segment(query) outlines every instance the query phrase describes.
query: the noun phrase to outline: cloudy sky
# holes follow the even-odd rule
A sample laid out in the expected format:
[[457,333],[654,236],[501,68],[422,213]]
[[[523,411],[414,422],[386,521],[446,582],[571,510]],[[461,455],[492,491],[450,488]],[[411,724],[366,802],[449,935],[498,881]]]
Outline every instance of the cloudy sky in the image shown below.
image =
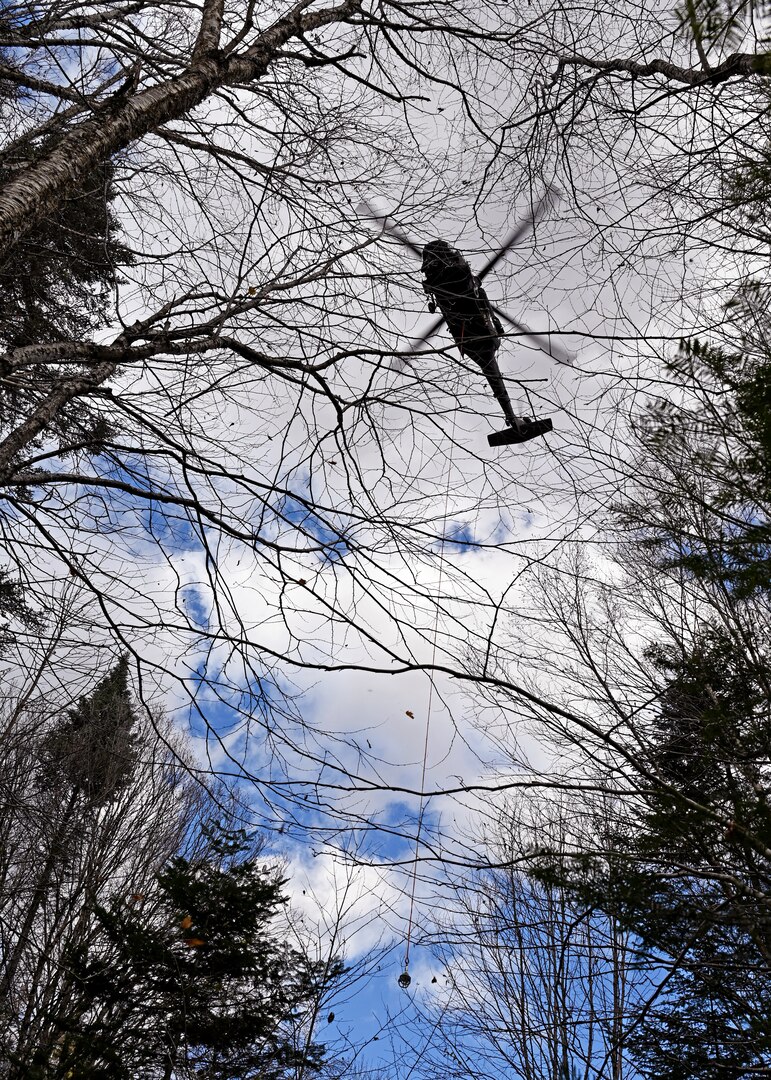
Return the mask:
[[[705,279],[721,284],[713,260],[671,233],[661,207],[653,210],[637,170],[664,145],[658,130],[640,152],[637,132],[589,124],[565,163],[557,124],[551,145],[529,146],[525,122],[546,61],[524,62],[542,32],[533,28],[513,62],[476,57],[456,77],[434,81],[392,61],[387,78],[415,97],[409,103],[373,93],[360,80],[388,81],[372,57],[354,60],[355,94],[337,70],[288,66],[259,100],[239,92],[204,105],[195,118],[128,150],[119,164],[117,206],[136,259],[117,289],[118,319],[180,334],[210,323],[241,350],[167,357],[119,372],[107,410],[126,435],[127,448],[99,463],[108,487],[62,486],[37,500],[34,523],[20,514],[14,525],[29,554],[22,572],[65,604],[67,675],[53,674],[79,694],[114,641],[131,651],[141,696],[189,727],[200,765],[235,779],[246,815],[271,834],[276,854],[287,857],[296,910],[312,921],[344,897],[351,955],[406,937],[413,858],[419,853],[418,914],[425,919],[445,859],[475,862],[474,836],[502,796],[488,790],[554,764],[552,754],[520,720],[518,703],[483,693],[474,680],[488,674],[523,686],[545,659],[545,693],[561,689],[549,677],[560,665],[535,604],[533,578],[572,545],[588,551],[626,465],[624,434],[629,411],[649,390],[688,318],[712,318]],[[421,245],[438,237],[458,245],[476,271],[551,185],[556,197],[543,218],[484,283],[492,301],[538,333],[560,332],[576,363],[561,366],[512,331],[497,355],[517,412],[552,418],[554,433],[517,448],[489,449],[485,436],[504,425],[482,374],[462,361],[444,330],[398,371],[391,361],[430,324],[417,259],[359,211],[363,198]],[[365,996],[357,997],[346,1022],[371,1016],[372,1031],[401,1005],[392,977],[400,962],[398,944]],[[640,39],[632,5],[614,12],[575,13],[574,37],[605,34],[618,50]],[[351,29],[323,33],[324,47],[345,49]],[[416,986],[436,974],[417,948]],[[448,63],[436,41],[424,56],[427,67]],[[204,135],[222,151],[213,161],[196,150]],[[673,104],[670,134],[686,123]],[[556,17],[549,33],[563,33],[568,21]],[[662,33],[652,18],[641,37]]]

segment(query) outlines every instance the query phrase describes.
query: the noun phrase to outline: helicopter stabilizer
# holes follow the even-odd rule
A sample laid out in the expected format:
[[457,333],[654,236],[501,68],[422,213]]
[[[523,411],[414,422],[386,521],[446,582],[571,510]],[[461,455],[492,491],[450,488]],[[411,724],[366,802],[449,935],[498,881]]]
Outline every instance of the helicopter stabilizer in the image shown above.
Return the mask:
[[547,433],[553,429],[552,419],[531,420],[522,418],[517,425],[488,435],[488,443],[491,447],[516,444],[522,443]]

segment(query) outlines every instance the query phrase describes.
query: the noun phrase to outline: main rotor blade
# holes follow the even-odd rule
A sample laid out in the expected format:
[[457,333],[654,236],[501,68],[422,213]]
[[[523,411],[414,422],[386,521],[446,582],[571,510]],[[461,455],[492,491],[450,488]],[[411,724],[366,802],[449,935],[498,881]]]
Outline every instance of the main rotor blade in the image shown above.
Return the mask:
[[531,213],[522,219],[519,223],[506,238],[496,254],[488,261],[478,275],[478,279],[482,281],[506,254],[510,248],[519,242],[534,226],[544,215],[556,197],[556,191],[552,188],[547,188],[545,193],[533,209]]
[[407,355],[402,355],[393,359],[390,366],[392,370],[401,371],[406,367],[412,365],[411,354],[416,351],[419,347],[430,339],[445,322],[444,318],[441,317],[435,321],[421,337],[411,342],[409,347],[409,351]]
[[514,319],[504,311],[491,305],[492,309],[499,317],[507,322],[536,345],[540,349],[552,357],[556,362],[568,366],[573,366],[576,356],[558,343],[553,341],[551,335],[541,335],[532,331],[523,324]]
[[414,351],[425,342],[427,342],[439,329],[445,321],[444,317],[440,317],[432,323],[428,329],[420,338],[413,341],[410,346],[410,351]]
[[415,243],[408,237],[396,226],[391,222],[387,215],[377,213],[366,200],[362,199],[357,209],[360,213],[364,209],[368,218],[381,224],[383,231],[387,233],[395,238],[406,247],[417,257],[422,259],[422,248]]

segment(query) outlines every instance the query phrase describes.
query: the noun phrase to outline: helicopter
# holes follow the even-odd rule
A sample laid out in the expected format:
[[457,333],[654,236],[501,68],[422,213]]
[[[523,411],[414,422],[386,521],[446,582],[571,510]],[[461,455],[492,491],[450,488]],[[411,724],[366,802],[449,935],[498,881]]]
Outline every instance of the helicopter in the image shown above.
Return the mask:
[[512,246],[517,243],[544,213],[553,200],[553,191],[548,191],[531,213],[516,226],[479,273],[475,274],[460,251],[444,240],[433,240],[421,248],[385,217],[378,214],[366,202],[362,204],[371,219],[382,223],[383,231],[394,237],[422,260],[423,289],[428,298],[428,309],[432,314],[439,308],[440,316],[419,339],[411,343],[411,352],[430,339],[445,323],[462,357],[468,357],[481,369],[502,411],[507,424],[505,429],[488,435],[488,444],[492,447],[523,443],[551,431],[554,426],[549,418],[538,419],[515,415],[496,357],[505,333],[501,317],[560,363],[572,364],[573,358],[568,352],[541,335],[536,334],[491,303],[481,283]]

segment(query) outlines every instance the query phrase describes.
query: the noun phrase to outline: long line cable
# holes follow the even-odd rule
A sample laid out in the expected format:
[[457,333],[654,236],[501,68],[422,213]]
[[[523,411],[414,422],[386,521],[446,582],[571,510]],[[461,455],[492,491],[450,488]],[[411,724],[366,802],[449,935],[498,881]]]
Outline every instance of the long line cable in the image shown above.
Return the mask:
[[[415,850],[410,891],[410,900],[405,947],[404,972],[400,977],[401,985],[409,986],[408,974],[411,943],[414,921],[414,910],[417,875],[422,829],[427,802],[425,789],[434,687],[434,672],[436,663],[439,613],[443,577],[446,534],[453,461],[456,414],[454,410],[450,435],[450,451],[448,457],[447,479],[445,487],[445,496],[442,520],[441,549],[433,634],[431,669],[427,706],[420,789],[420,802],[415,843]],[[461,344],[463,334],[461,330]]]

